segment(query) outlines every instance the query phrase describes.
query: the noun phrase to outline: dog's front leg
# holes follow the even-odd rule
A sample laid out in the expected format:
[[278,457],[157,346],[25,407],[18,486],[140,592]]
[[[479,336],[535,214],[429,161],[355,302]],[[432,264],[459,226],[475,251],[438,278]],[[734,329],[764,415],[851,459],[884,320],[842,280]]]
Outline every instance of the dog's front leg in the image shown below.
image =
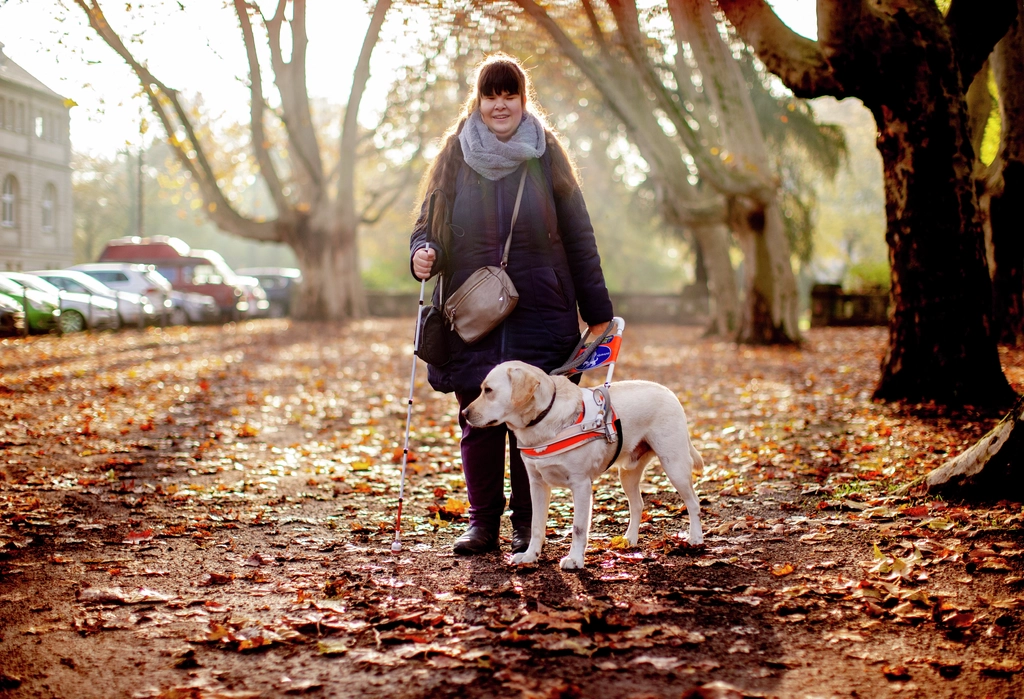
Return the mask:
[[573,519],[572,540],[569,554],[560,560],[560,567],[564,570],[575,570],[584,568],[584,555],[588,541],[592,510],[592,498],[593,482],[588,478],[580,478],[570,483],[573,499]]
[[531,538],[527,550],[521,553],[514,554],[512,560],[513,564],[532,563],[537,561],[545,540],[551,489],[543,480],[538,472],[528,464],[527,467],[531,491],[532,509]]

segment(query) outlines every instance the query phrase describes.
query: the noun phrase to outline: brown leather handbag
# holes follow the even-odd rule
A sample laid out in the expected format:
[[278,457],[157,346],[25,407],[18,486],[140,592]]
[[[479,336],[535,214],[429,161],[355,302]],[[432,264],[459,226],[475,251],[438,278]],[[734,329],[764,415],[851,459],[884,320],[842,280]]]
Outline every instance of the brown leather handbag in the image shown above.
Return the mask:
[[519,295],[506,270],[514,226],[517,218],[529,166],[523,169],[512,217],[510,229],[500,266],[486,266],[478,269],[444,302],[444,315],[450,325],[466,344],[473,344],[488,334],[510,314],[517,304]]

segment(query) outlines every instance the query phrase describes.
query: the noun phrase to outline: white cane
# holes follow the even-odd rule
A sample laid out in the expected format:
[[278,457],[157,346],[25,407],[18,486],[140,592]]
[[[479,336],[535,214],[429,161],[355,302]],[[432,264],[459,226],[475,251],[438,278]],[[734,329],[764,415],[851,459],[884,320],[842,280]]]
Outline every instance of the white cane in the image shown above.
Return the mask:
[[413,357],[408,400],[402,463],[400,486],[396,521],[395,526],[395,539],[391,547],[392,552],[398,552],[402,551],[401,534],[401,519],[404,500],[404,484],[408,461],[411,421],[414,398],[414,389],[420,339],[420,323],[422,316],[424,301],[424,293],[426,281],[424,278],[421,283],[414,335]]

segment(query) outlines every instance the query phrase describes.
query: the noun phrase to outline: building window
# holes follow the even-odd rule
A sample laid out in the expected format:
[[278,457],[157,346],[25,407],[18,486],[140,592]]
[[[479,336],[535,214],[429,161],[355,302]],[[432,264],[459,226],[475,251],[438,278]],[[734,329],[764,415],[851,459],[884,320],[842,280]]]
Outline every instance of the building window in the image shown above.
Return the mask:
[[0,97],[0,129],[6,128],[6,100],[2,97]]
[[47,183],[44,188],[42,203],[42,230],[45,232],[52,232],[56,226],[56,207],[57,191],[54,183]]
[[45,124],[44,117],[40,114],[35,117],[34,122],[34,131],[37,138],[42,139],[44,135]]
[[18,188],[16,178],[12,175],[8,175],[3,182],[3,186],[2,195],[0,195],[0,226],[11,228],[15,227],[16,223],[16,211]]

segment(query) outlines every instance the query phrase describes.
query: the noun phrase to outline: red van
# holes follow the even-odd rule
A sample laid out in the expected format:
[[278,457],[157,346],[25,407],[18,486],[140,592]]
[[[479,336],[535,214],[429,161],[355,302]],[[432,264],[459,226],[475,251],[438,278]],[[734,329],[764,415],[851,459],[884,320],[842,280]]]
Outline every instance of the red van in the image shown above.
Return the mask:
[[249,304],[244,287],[219,253],[209,250],[192,249],[183,241],[175,237],[163,236],[143,237],[134,236],[110,240],[98,259],[102,262],[123,262],[153,264],[161,274],[168,279],[176,290],[205,294],[215,298],[223,320],[237,320],[249,315]]

